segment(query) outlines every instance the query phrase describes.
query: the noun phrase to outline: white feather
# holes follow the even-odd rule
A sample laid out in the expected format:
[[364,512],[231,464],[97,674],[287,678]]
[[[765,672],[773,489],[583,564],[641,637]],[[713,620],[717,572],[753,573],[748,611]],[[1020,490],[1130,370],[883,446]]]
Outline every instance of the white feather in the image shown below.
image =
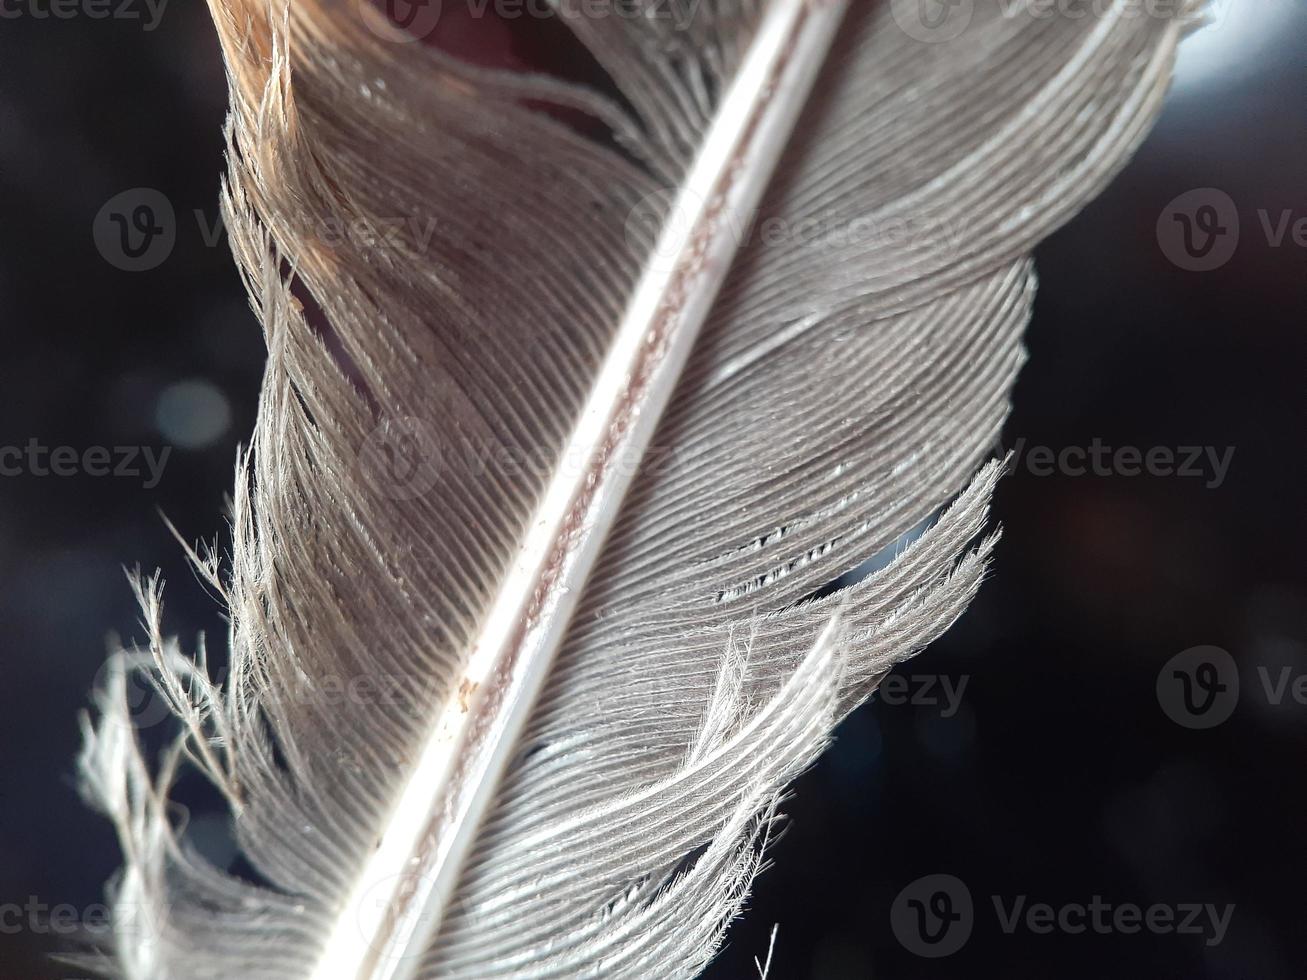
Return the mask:
[[[610,77],[620,99],[557,80],[475,68],[430,48],[393,45],[367,32],[341,0],[211,0],[232,82],[230,171],[223,204],[235,251],[266,332],[269,357],[254,443],[237,470],[231,570],[203,566],[231,609],[230,674],[221,686],[161,634],[158,583],[142,587],[154,676],[181,722],[176,741],[152,767],[132,737],[124,677],[140,656],[117,659],[82,756],[86,794],[116,822],[127,859],[115,901],[144,910],[102,965],[133,978],[380,980],[439,977],[692,977],[708,963],[745,899],[779,795],[890,667],[926,645],[958,616],[980,583],[994,537],[980,540],[999,463],[983,464],[1006,412],[1034,287],[1028,252],[1106,183],[1144,134],[1166,89],[1176,44],[1193,11],[1162,21],[1121,0],[1091,19],[1013,17],[998,0],[977,0],[969,27],[947,43],[919,44],[898,28],[895,6],[815,0],[704,0],[678,18],[560,15]],[[191,849],[166,798],[181,766],[198,767],[231,802],[234,832],[258,882],[212,867]],[[827,599],[811,597],[944,507],[938,520],[883,568]],[[607,127],[608,140],[571,126],[577,112]],[[407,438],[403,471],[385,465]]]

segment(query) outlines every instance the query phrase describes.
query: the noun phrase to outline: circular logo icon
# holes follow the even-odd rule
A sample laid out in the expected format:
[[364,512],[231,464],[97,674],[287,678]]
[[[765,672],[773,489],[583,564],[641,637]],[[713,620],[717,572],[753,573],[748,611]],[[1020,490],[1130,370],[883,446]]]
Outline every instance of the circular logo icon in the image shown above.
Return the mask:
[[1199,188],[1180,195],[1168,204],[1158,219],[1156,230],[1159,246],[1168,260],[1181,269],[1198,272],[1215,270],[1226,264],[1234,255],[1239,241],[1240,225],[1237,207],[1229,194],[1214,188]]
[[369,30],[385,41],[406,44],[423,40],[434,32],[440,19],[442,10],[442,0],[355,0],[360,17]]
[[385,419],[372,431],[360,449],[359,458],[365,480],[383,496],[393,500],[413,499],[428,493],[438,480],[441,452],[432,427],[421,419],[406,417],[397,419]]
[[98,251],[105,260],[118,269],[131,272],[147,271],[158,267],[169,257],[175,245],[177,228],[173,205],[163,193],[154,188],[136,188],[116,194],[100,209],[93,223],[93,237]]
[[[889,469],[878,469],[877,479],[883,482],[888,492],[911,496],[920,492],[923,486],[938,484],[942,474],[951,469],[967,482],[979,467],[988,460],[1005,456],[996,425],[991,442],[978,443],[985,430],[965,424],[965,415],[945,405],[922,410],[919,417],[907,412],[891,415],[873,424],[872,434],[881,439],[878,430],[904,423],[906,435],[896,440],[898,447],[886,461]],[[922,520],[929,515],[920,513]]]
[[417,917],[417,924],[430,920],[439,913],[434,910],[426,910],[426,899],[435,890],[432,879],[416,874],[410,873],[384,878],[373,883],[362,895],[356,910],[358,927],[363,937],[382,959],[392,962],[426,954],[424,948],[408,948],[408,953],[377,942],[378,926],[398,911],[419,907],[425,909]]
[[[173,714],[167,699],[156,684],[152,672],[155,666],[151,656],[144,653],[119,653],[106,660],[97,671],[92,687],[94,691],[107,693],[110,697],[119,699],[124,703],[127,726],[135,730],[146,729],[172,718]],[[116,721],[118,716],[105,711],[103,718]]]
[[902,30],[913,39],[926,43],[938,43],[950,41],[960,36],[970,24],[974,13],[974,0],[892,0],[891,11],[894,19]]
[[912,954],[927,958],[943,958],[958,952],[969,940],[974,924],[974,912],[971,894],[966,885],[954,875],[933,874],[916,879],[900,891],[891,908],[891,927],[899,943]]
[[646,268],[663,273],[672,273],[691,233],[702,202],[692,191],[684,190],[676,193],[660,190],[645,196],[630,210],[624,225],[625,240],[635,254],[646,257]]
[[1167,661],[1157,676],[1156,690],[1159,703],[1165,714],[1174,722],[1188,729],[1209,729],[1226,721],[1235,709],[1239,698],[1239,677],[1236,663],[1228,652],[1216,646],[1196,646],[1183,651]]

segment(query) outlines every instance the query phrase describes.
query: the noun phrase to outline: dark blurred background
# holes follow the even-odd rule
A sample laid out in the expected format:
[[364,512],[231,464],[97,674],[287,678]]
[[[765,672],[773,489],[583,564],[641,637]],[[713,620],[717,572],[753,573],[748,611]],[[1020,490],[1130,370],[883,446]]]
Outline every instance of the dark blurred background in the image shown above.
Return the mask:
[[[1307,524],[1303,521],[1307,275],[1303,165],[1307,158],[1307,9],[1292,0],[1220,2],[1217,22],[1185,43],[1175,92],[1155,132],[1116,185],[1037,253],[1042,283],[1006,447],[1207,447],[1233,455],[1221,476],[1206,462],[1200,476],[1046,475],[1020,460],[996,500],[1005,535],[992,577],[964,619],[926,654],[900,668],[906,688],[860,709],[841,729],[834,749],[797,785],[773,862],[710,976],[750,978],[777,922],[772,978],[1113,977],[1283,980],[1303,975],[1303,751],[1307,744],[1307,707],[1292,698],[1292,680],[1307,672]],[[162,510],[192,539],[217,532],[237,446],[251,430],[263,347],[225,243],[214,231],[226,87],[205,6],[176,2],[156,18],[138,1],[139,20],[15,17],[0,26],[0,311],[5,327],[0,370],[0,447],[121,447],[143,447],[124,476],[20,474],[0,476],[0,905],[70,905],[84,919],[120,859],[109,825],[80,805],[72,778],[78,718],[111,633],[140,636],[122,565],[163,569],[170,631],[224,637],[219,608],[193,576],[158,515]],[[1149,906],[1234,905],[1219,943],[1203,912],[1200,933],[1003,929],[993,896],[1006,911],[1018,901]],[[120,270],[104,256],[105,203],[137,187],[159,190],[175,209],[175,239],[166,260],[145,271]],[[1211,727],[1157,687],[1173,678],[1170,659],[1195,646],[1219,646],[1233,657],[1242,688],[1226,719]],[[969,937],[947,958],[917,956],[902,911],[925,875],[946,875],[952,903],[959,882],[973,900]],[[48,959],[61,937],[28,927],[27,913],[0,919],[0,977],[23,980],[76,975]],[[1199,227],[1226,229],[1206,260],[1177,254],[1170,209],[1189,207]],[[527,59],[528,41],[500,32],[486,42]],[[1230,698],[1197,672],[1198,695]]]

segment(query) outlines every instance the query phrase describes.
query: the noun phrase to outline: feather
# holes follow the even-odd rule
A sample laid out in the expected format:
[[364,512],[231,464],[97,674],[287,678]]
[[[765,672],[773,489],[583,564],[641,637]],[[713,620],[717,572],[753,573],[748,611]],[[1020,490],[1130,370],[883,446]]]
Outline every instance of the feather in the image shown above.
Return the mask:
[[[1000,462],[987,461],[1005,416],[1035,287],[1029,252],[1107,183],[1155,118],[1193,3],[1162,19],[1121,0],[1086,18],[1036,17],[1000,0],[968,0],[965,31],[928,44],[903,29],[917,0],[704,0],[696,5],[554,4],[557,16],[612,83],[603,88],[468,64],[433,46],[401,45],[363,26],[346,0],[209,0],[229,70],[231,108],[224,218],[269,348],[256,432],[237,469],[230,568],[196,557],[231,613],[226,680],[163,635],[158,581],[139,583],[149,643],[116,657],[84,727],[83,789],[117,826],[126,864],[113,886],[119,934],[99,966],[132,978],[683,977],[702,971],[744,903],[782,793],[887,671],[943,632],[978,588],[996,538],[984,530]],[[188,838],[168,795],[185,769],[199,769],[229,802],[246,875],[209,864]],[[143,662],[179,721],[177,735],[152,762],[133,733],[127,676]]]

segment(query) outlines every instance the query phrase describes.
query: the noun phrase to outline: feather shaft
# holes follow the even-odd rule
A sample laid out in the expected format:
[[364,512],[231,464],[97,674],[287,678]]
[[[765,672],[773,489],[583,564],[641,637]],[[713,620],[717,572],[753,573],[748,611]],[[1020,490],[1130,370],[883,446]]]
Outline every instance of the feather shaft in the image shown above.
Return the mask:
[[341,909],[312,975],[314,980],[410,980],[438,928],[467,854],[546,676],[578,598],[701,327],[723,283],[740,243],[824,60],[848,0],[790,0],[771,7],[679,193],[654,255],[666,258],[649,263],[511,571],[485,621],[459,685],[441,710],[372,855]]

